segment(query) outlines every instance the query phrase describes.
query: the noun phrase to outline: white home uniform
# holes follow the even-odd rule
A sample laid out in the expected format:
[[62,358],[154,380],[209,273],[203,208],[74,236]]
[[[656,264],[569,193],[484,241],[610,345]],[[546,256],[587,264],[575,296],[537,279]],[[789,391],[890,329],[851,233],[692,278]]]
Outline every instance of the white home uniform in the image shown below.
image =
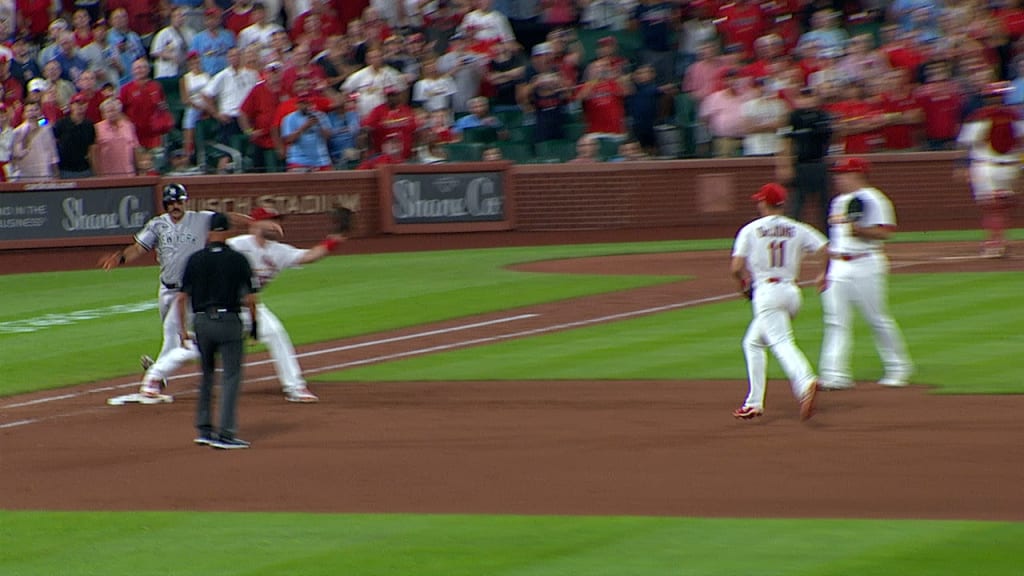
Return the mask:
[[800,310],[802,299],[800,290],[796,283],[804,256],[818,252],[827,244],[826,238],[814,228],[782,215],[768,215],[753,221],[740,230],[735,240],[732,257],[744,257],[752,281],[753,291],[753,318],[743,340],[743,347],[746,358],[750,388],[744,407],[763,410],[764,405],[766,374],[766,348],[770,348],[790,381],[794,395],[799,399],[804,398],[817,381],[813,371],[802,351],[797,347],[793,337],[791,320]]
[[183,273],[189,257],[206,246],[210,219],[214,213],[210,211],[186,211],[180,221],[176,223],[165,213],[151,219],[135,237],[135,242],[148,251],[155,249],[160,267],[159,310],[163,325],[163,342],[161,350],[154,364],[149,367],[143,380],[143,389],[148,387],[151,392],[159,392],[159,382],[169,376],[184,363],[199,357],[198,350],[180,347],[179,327],[176,299],[181,287]]
[[[286,394],[294,390],[300,390],[306,387],[292,342],[283,325],[264,303],[260,302],[257,306],[258,340],[267,347],[283,389]],[[227,239],[227,244],[233,249],[243,254],[249,261],[260,292],[283,270],[299,266],[300,259],[309,251],[267,239],[262,247],[253,235],[248,234]],[[246,326],[251,326],[251,319],[247,310],[243,310],[241,315]]]
[[859,309],[873,330],[875,343],[885,369],[885,375],[878,383],[896,385],[905,384],[913,370],[900,329],[889,313],[887,292],[889,263],[883,249],[883,241],[855,237],[852,232],[852,223],[848,217],[850,203],[856,198],[863,204],[863,213],[859,220],[861,227],[897,224],[891,202],[882,192],[872,187],[863,187],[853,192],[839,195],[833,199],[829,215],[830,231],[829,251],[831,260],[827,275],[827,289],[821,294],[824,317],[824,332],[819,369],[823,388],[846,388],[854,386],[849,360],[852,344],[853,307]]

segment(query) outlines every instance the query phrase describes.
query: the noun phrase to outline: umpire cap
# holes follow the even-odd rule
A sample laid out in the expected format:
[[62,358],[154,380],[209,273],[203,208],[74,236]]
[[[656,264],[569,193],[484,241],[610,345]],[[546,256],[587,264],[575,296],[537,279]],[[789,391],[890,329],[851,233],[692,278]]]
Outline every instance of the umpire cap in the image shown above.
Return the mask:
[[211,216],[210,223],[210,231],[226,231],[230,229],[230,221],[226,214],[220,212],[216,212]]

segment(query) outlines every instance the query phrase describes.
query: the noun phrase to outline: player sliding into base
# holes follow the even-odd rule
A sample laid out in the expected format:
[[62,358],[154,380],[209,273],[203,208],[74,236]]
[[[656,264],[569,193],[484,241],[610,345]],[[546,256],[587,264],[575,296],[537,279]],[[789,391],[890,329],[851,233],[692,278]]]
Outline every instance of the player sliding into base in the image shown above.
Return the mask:
[[[229,238],[227,244],[248,259],[257,282],[257,288],[260,292],[283,270],[315,262],[325,257],[347,238],[339,234],[331,234],[312,249],[300,249],[276,240],[281,230],[279,213],[271,207],[258,207],[249,214],[252,219],[248,234]],[[292,402],[312,403],[320,400],[308,388],[303,378],[290,337],[281,322],[261,300],[257,305],[258,340],[267,347],[287,400]],[[251,321],[250,315],[243,310],[242,316],[244,324],[249,327]]]
[[[182,347],[179,337],[179,316],[177,310],[177,299],[185,266],[190,256],[206,246],[212,211],[194,211],[184,209],[188,196],[185,186],[171,182],[162,189],[163,214],[153,217],[135,236],[132,243],[100,260],[99,266],[108,271],[137,259],[150,250],[156,250],[160,267],[159,310],[163,327],[163,341],[161,350],[155,362],[147,356],[143,356],[143,367],[146,372],[139,393],[111,398],[111,404],[135,403],[152,404],[173,402],[173,397],[164,393],[167,375],[186,361],[198,358],[196,349]],[[249,216],[230,212],[228,216],[234,226],[247,225]]]
[[813,415],[817,379],[803,352],[797,347],[793,335],[791,321],[801,307],[801,292],[796,283],[804,256],[814,254],[822,254],[827,244],[826,238],[814,228],[783,215],[787,192],[780,184],[770,183],[763,186],[752,198],[756,200],[760,217],[744,226],[737,235],[734,245],[730,269],[742,292],[752,300],[753,318],[743,339],[743,348],[748,369],[749,393],[743,405],[733,412],[734,418],[751,419],[763,415],[766,383],[766,348],[770,349],[790,380],[793,392],[800,403],[800,418],[805,421]]

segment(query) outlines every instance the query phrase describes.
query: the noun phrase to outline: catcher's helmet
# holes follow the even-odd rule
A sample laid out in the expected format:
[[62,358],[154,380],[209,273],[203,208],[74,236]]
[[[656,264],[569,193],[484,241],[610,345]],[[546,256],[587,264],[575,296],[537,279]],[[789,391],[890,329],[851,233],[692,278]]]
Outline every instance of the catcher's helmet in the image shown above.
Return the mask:
[[166,184],[163,190],[162,199],[164,208],[166,209],[169,203],[177,201],[185,201],[189,198],[185,187],[181,184],[176,183]]

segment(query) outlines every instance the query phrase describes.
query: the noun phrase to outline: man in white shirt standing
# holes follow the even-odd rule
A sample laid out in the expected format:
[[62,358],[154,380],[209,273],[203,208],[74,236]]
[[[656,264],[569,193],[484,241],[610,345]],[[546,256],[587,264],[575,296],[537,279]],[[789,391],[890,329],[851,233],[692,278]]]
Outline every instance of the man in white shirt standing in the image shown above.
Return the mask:
[[763,186],[752,198],[756,201],[761,217],[745,225],[738,233],[734,245],[730,269],[741,290],[752,301],[753,318],[743,339],[749,382],[749,393],[743,405],[732,413],[737,419],[751,419],[763,415],[766,383],[766,349],[770,349],[790,381],[793,393],[800,403],[800,420],[806,420],[813,416],[817,379],[804,354],[795,343],[791,321],[800,309],[802,299],[798,282],[802,260],[806,255],[822,253],[827,244],[826,238],[814,228],[783,215],[787,192],[780,184],[770,183]]
[[228,66],[215,75],[203,89],[203,94],[207,112],[212,116],[217,119],[221,126],[220,141],[224,143],[229,143],[232,136],[242,133],[238,120],[241,106],[247,96],[259,79],[256,71],[250,68],[241,66],[241,60],[240,49],[232,48],[227,51]]
[[742,103],[740,110],[745,128],[745,135],[743,141],[743,156],[774,156],[780,149],[780,137],[777,131],[783,127],[788,119],[788,109],[785,103],[772,92],[765,87],[765,82],[763,78],[758,78],[753,81],[751,90],[748,94],[749,99]]
[[271,37],[273,33],[284,29],[275,22],[268,15],[265,5],[259,1],[253,4],[251,11],[253,20],[253,24],[241,30],[238,36],[238,47],[243,49],[255,43],[262,50],[269,48]]
[[482,42],[503,42],[515,39],[510,22],[505,15],[493,9],[491,0],[475,0],[476,9],[467,13],[459,26],[459,30],[466,34],[471,35],[474,40]]
[[150,48],[150,55],[153,60],[154,78],[177,77],[184,73],[185,59],[195,33],[184,25],[188,8],[181,6],[172,9],[169,25],[156,33]]
[[403,90],[406,86],[401,73],[394,69],[384,65],[382,53],[379,48],[370,48],[366,54],[367,66],[351,74],[342,85],[342,89],[346,94],[358,94],[357,107],[360,118],[365,118],[372,110],[386,101],[384,90],[386,86],[396,86]]

